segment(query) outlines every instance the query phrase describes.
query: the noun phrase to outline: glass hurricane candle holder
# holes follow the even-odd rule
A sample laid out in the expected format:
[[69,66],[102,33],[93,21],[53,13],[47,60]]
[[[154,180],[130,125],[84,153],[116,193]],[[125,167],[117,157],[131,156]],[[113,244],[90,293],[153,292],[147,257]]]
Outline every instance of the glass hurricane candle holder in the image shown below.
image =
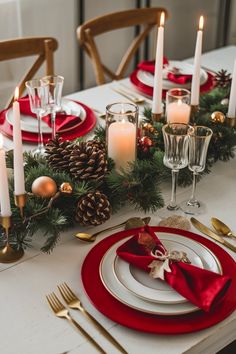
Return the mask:
[[190,113],[191,109],[190,104],[190,93],[191,92],[186,89],[177,88],[173,88],[168,91],[166,97],[166,111],[167,123],[179,123],[188,124],[190,117]]
[[138,114],[138,106],[130,103],[121,102],[117,103],[111,104],[106,107],[106,137],[108,156],[115,161],[115,167],[117,171],[121,171],[128,168],[129,164],[136,160],[137,140]]

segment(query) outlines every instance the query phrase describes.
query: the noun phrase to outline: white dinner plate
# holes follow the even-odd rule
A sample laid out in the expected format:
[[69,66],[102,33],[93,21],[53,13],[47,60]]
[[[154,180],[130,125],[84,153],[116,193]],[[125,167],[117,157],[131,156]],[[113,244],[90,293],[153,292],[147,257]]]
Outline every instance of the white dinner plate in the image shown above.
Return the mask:
[[[136,295],[149,301],[157,302],[162,303],[177,303],[186,302],[187,300],[182,296],[171,288],[167,283],[160,280],[154,279],[149,276],[146,272],[133,266],[126,262],[120,257],[116,256],[114,264],[114,271],[117,278],[122,284],[125,287]],[[190,239],[184,238],[184,240],[180,239],[180,241],[178,236],[168,235],[163,242],[167,250],[185,251],[192,264],[198,266],[199,268],[203,268],[203,264],[200,257],[198,255],[192,248],[196,248],[196,243]],[[196,251],[200,252],[202,251],[201,247],[198,243]],[[178,240],[176,241],[177,236]],[[209,253],[207,256],[209,257]]]
[[[62,99],[62,110],[63,110],[69,115],[76,115],[80,117],[81,121],[72,128],[69,129],[72,129],[82,124],[86,117],[86,112],[82,106],[77,103],[67,99]],[[28,115],[21,114],[21,129],[24,131],[34,133],[38,133],[38,122],[36,118]],[[6,118],[9,124],[12,125],[14,124],[13,110],[11,107],[6,113]],[[41,125],[42,123],[42,132],[45,134],[50,134],[52,131],[51,127],[49,127],[47,123],[42,120]]]
[[[122,240],[112,246],[105,254],[100,264],[100,276],[103,283],[106,288],[116,299],[130,307],[140,311],[149,313],[154,314],[167,315],[177,315],[189,313],[198,310],[196,306],[187,301],[182,303],[159,303],[147,300],[135,295],[134,293],[129,290],[118,281],[116,276],[114,272],[114,264],[116,257],[116,249],[126,241]],[[221,273],[221,268],[220,264],[218,260],[208,249],[204,247],[204,252],[200,257],[204,268],[210,270],[214,269],[217,273]],[[158,235],[162,241],[165,246],[165,238],[169,237],[170,234],[162,233],[158,233]],[[208,255],[206,259],[203,258],[206,250],[212,255],[210,256]],[[138,282],[140,282],[139,275],[135,280],[139,279]],[[170,292],[174,292],[174,290],[170,288]],[[182,236],[173,235],[179,238]],[[148,277],[148,274],[145,275]],[[161,282],[157,280],[155,281]]]
[[[181,74],[189,75],[193,75],[194,66],[188,63],[183,62],[179,61],[170,61],[168,66],[164,69],[163,70],[163,89],[166,90],[173,88],[177,88],[178,84],[175,83],[167,79],[168,67],[176,67],[180,69]],[[154,77],[152,73],[146,71],[140,70],[137,73],[137,77],[139,81],[148,86],[153,87],[154,81]],[[200,85],[202,85],[208,80],[208,76],[207,72],[203,69],[201,69],[200,72]],[[191,82],[187,82],[189,83],[179,85],[180,86],[187,89],[191,88]]]

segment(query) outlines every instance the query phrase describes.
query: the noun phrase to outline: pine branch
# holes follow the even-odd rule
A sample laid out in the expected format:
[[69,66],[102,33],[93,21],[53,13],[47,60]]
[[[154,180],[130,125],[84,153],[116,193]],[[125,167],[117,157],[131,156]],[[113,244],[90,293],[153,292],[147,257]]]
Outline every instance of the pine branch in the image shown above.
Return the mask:
[[58,242],[60,238],[60,234],[65,228],[68,223],[66,219],[63,215],[60,210],[56,209],[51,209],[44,219],[44,222],[42,226],[43,236],[47,238],[45,243],[44,244],[41,249],[42,251],[50,254]]
[[100,142],[105,142],[106,138],[106,132],[105,128],[101,127],[103,126],[99,126],[95,129],[94,134],[94,139],[97,140],[102,141]]

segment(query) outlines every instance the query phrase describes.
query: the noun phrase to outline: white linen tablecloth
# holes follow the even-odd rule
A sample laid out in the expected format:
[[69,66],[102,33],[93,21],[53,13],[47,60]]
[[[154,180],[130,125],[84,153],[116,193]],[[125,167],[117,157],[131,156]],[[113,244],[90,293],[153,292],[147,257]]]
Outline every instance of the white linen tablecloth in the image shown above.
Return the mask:
[[[27,250],[23,259],[15,264],[0,264],[0,302],[1,306],[0,319],[0,354],[61,354],[66,352],[72,354],[88,354],[96,353],[95,349],[77,332],[65,321],[57,318],[49,308],[45,300],[45,295],[56,289],[56,285],[66,281],[80,297],[84,305],[90,312],[126,349],[129,354],[137,354],[145,352],[149,354],[184,354],[214,353],[236,339],[236,317],[235,313],[219,324],[203,331],[182,335],[175,336],[153,335],[135,331],[114,323],[98,312],[88,299],[83,289],[80,276],[81,265],[88,252],[94,245],[81,243],[73,237],[74,230],[70,230],[62,234],[61,242],[51,255],[42,254],[35,249]],[[197,186],[197,194],[200,199],[205,201],[207,205],[207,214],[198,217],[202,222],[210,226],[210,218],[214,216],[224,220],[236,233],[236,221],[235,217],[236,203],[236,158],[227,163],[219,162],[213,168],[212,173],[204,177]],[[84,102],[91,107],[104,111],[106,105],[115,101],[123,99],[119,94],[113,92],[108,84],[73,94],[68,97]],[[236,52],[236,47],[229,47],[216,51],[203,55],[203,65],[215,70],[225,66],[227,56],[228,70],[232,69],[232,65]],[[108,353],[119,353],[116,349],[99,334],[83,317],[79,312],[72,311],[74,316],[94,337]],[[111,226],[127,219],[132,216],[144,216],[144,213],[135,211],[127,207],[116,214],[104,225],[98,226],[96,230]],[[190,193],[190,187],[185,189],[178,189],[178,201],[186,199]],[[163,186],[165,199],[170,197],[170,184]],[[158,212],[152,215],[151,225],[155,225],[159,222]],[[104,233],[98,238],[97,242],[109,234]],[[10,140],[6,145],[10,148]],[[233,252],[227,250],[235,258]],[[214,58],[218,58],[216,63]],[[105,123],[101,120],[101,124]]]

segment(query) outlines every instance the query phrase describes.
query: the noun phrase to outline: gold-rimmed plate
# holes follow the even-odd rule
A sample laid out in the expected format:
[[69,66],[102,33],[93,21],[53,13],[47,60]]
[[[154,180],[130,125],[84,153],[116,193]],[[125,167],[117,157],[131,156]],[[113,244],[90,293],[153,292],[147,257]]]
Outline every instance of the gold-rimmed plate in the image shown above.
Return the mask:
[[[159,303],[147,300],[138,296],[124,286],[117,278],[114,272],[114,265],[116,257],[116,250],[121,244],[125,242],[124,240],[116,243],[107,251],[102,260],[100,264],[100,276],[103,283],[106,288],[116,299],[130,307],[143,312],[168,316],[173,315],[180,315],[189,313],[199,310],[196,306],[187,301],[179,303]],[[216,257],[212,254],[212,258],[206,260],[202,260],[203,266],[206,269],[212,269],[213,263],[219,274],[221,271],[220,263]],[[164,245],[165,243],[165,237],[169,237],[169,235],[163,233],[163,237],[158,232],[158,235],[161,239]],[[178,235],[173,235],[178,238],[182,237]],[[170,288],[170,291],[175,291]],[[148,274],[145,275],[148,277]],[[197,244],[201,245],[200,243]]]
[[[69,127],[60,130],[60,134],[77,128],[85,121],[86,117],[86,112],[84,108],[78,103],[68,99],[62,98],[62,110],[68,115],[73,115],[79,118]],[[38,133],[38,122],[36,118],[31,116],[32,115],[21,114],[21,130],[27,132],[34,133]],[[7,110],[6,115],[6,119],[12,127],[14,123],[14,118],[13,111],[12,107]],[[51,134],[52,128],[43,120],[41,120],[41,126],[43,134]]]
[[[178,293],[165,282],[151,278],[146,272],[131,265],[116,255],[114,263],[114,273],[118,280],[124,287],[135,295],[140,297],[148,301],[172,304],[177,303],[188,302],[185,298]],[[161,239],[167,250],[174,250],[186,252],[192,264],[198,267],[207,269],[217,273],[220,272],[218,264],[211,251],[201,244],[195,241],[182,236],[167,234],[165,238]],[[160,238],[161,235],[157,234]]]

